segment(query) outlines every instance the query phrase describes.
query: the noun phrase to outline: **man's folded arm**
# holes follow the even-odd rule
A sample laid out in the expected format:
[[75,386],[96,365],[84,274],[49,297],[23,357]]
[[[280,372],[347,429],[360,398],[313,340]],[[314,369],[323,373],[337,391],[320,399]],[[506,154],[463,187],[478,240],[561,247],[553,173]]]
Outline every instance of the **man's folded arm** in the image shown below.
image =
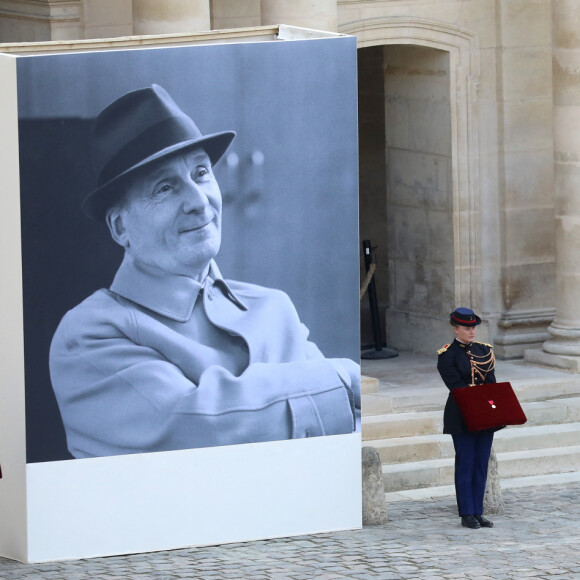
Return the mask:
[[75,456],[82,457],[222,445],[353,432],[354,425],[352,402],[349,398],[350,386],[340,376],[357,373],[345,363],[321,358],[283,363],[252,363],[239,377],[218,366],[210,366],[194,381],[154,349],[140,345],[123,336],[109,338],[85,335],[81,342],[66,337],[66,322],[55,336],[51,350],[51,377],[67,433],[69,448]]

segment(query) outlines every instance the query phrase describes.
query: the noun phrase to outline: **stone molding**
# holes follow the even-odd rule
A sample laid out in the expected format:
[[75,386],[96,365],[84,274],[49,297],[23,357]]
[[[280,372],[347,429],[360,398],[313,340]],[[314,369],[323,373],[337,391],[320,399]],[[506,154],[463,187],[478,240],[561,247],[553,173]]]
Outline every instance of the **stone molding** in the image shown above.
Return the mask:
[[510,330],[514,328],[527,328],[544,325],[546,334],[548,325],[552,322],[556,314],[555,308],[550,308],[548,309],[543,309],[519,311],[515,311],[504,313],[498,323],[498,328],[506,330]]
[[359,48],[381,45],[406,44],[435,48],[449,53],[451,85],[452,178],[454,241],[455,304],[468,304],[477,311],[482,311],[481,264],[481,219],[480,210],[478,118],[477,91],[480,73],[480,57],[478,36],[467,29],[436,20],[404,16],[400,17],[378,17],[340,23],[338,33],[356,35]]
[[82,10],[81,0],[0,0],[0,18],[5,19],[15,19],[49,23],[56,21],[61,22],[80,22],[81,18]]
[[83,6],[81,0],[0,0],[0,35],[6,41],[17,40],[33,42],[37,41],[58,40],[70,39],[75,40],[83,37],[84,32],[83,21]]
[[513,359],[523,357],[526,349],[540,348],[544,341],[549,338],[548,327],[557,313],[554,308],[542,309],[506,312],[497,323],[497,332],[494,338],[495,352],[497,357],[501,359]]

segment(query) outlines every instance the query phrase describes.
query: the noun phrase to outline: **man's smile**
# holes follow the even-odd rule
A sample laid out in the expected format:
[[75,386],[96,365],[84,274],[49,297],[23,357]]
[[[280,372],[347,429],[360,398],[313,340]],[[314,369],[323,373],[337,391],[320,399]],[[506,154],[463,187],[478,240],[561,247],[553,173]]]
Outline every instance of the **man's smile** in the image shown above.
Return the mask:
[[201,230],[209,225],[213,223],[215,218],[211,218],[199,225],[190,225],[182,227],[178,229],[178,233],[181,234],[193,232]]

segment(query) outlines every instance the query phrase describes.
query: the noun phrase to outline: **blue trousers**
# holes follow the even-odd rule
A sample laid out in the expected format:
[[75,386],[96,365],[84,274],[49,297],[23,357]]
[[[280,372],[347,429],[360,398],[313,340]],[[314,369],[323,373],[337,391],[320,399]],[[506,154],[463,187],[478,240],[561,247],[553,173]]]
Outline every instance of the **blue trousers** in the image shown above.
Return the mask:
[[493,432],[485,431],[479,432],[452,435],[455,451],[455,487],[459,516],[478,515],[483,515],[483,505],[487,476],[488,465],[493,439]]

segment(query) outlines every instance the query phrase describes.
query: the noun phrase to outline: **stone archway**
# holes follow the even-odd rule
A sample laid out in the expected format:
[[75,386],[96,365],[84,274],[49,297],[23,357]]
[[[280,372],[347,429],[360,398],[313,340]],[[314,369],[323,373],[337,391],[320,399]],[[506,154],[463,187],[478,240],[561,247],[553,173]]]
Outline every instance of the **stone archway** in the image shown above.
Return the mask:
[[[452,292],[451,305],[468,305],[480,311],[482,304],[481,279],[480,206],[479,193],[477,111],[477,84],[479,73],[479,53],[477,37],[467,30],[442,23],[424,19],[394,18],[374,18],[340,25],[340,32],[357,36],[359,48],[402,45],[445,52],[448,56],[450,140],[450,181],[451,209],[450,214],[453,245],[451,262]],[[398,317],[395,322],[405,325],[410,340],[402,341],[400,346],[393,344],[396,348],[410,348],[425,352],[433,352],[433,348],[441,339],[442,326],[447,324],[447,312],[436,312],[433,317],[421,315],[411,309],[404,318]],[[381,275],[386,277],[387,273],[382,271]]]

